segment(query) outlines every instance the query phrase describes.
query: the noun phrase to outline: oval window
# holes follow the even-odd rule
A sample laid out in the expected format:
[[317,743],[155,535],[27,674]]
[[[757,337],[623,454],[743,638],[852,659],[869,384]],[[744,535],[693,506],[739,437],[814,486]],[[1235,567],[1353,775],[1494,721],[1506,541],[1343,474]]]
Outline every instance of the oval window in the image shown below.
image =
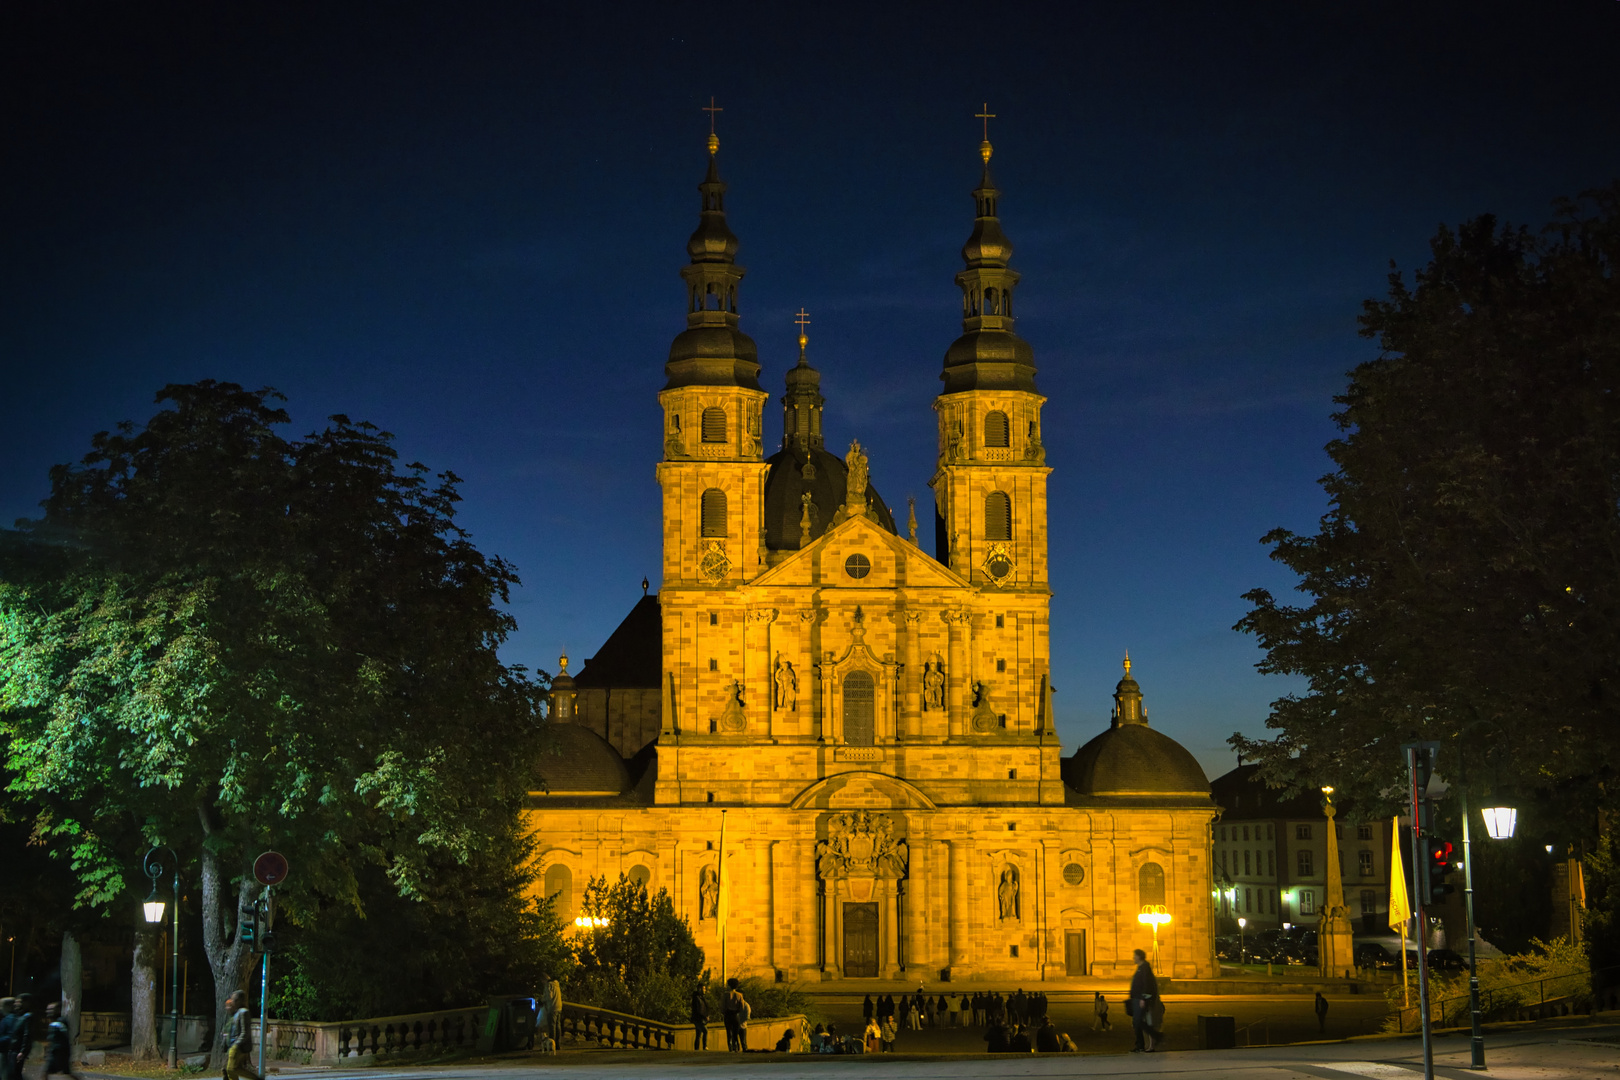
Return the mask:
[[865,578],[871,571],[871,561],[863,554],[854,554],[847,557],[845,565],[846,573],[852,578],[857,580]]
[[992,577],[998,579],[1005,578],[1011,569],[1011,562],[1002,556],[990,559],[987,567]]
[[1062,874],[1063,879],[1069,886],[1077,886],[1083,883],[1085,876],[1085,871],[1082,865],[1078,863],[1069,863],[1063,867]]

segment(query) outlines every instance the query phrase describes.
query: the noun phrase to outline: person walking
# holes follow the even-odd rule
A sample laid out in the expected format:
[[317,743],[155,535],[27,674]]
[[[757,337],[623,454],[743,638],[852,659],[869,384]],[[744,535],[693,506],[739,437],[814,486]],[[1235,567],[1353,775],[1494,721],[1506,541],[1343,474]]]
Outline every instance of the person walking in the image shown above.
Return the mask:
[[71,1058],[72,1042],[68,1026],[60,1017],[61,1009],[59,1003],[52,1003],[47,1008],[46,1057],[42,1080],[47,1080],[54,1074],[63,1074],[78,1080],[78,1075],[73,1071]]
[[1320,991],[1316,991],[1314,1007],[1319,1025],[1319,1034],[1325,1034],[1325,1021],[1328,1010],[1328,1001]]
[[708,1037],[707,1021],[709,1014],[709,1008],[707,998],[706,985],[701,984],[692,991],[690,1003],[690,1016],[694,1031],[693,1050],[708,1050]]
[[728,1049],[734,1052],[747,1052],[746,1024],[752,1009],[740,989],[740,981],[734,977],[729,979],[724,1011],[728,1035]]
[[1156,978],[1143,950],[1137,949],[1133,953],[1137,966],[1130,985],[1130,1003],[1132,1011],[1134,1042],[1132,1052],[1152,1052],[1157,1034],[1154,1025],[1154,1017],[1159,995]]
[[895,1044],[898,1034],[898,1027],[894,1015],[890,1015],[884,1018],[880,1026],[880,1032],[881,1052],[893,1053],[895,1049]]
[[1111,1024],[1109,1018],[1109,1005],[1103,993],[1099,990],[1094,997],[1094,1012],[1096,1016],[1096,1022],[1094,1026],[1094,1030],[1105,1032],[1111,1031]]
[[12,1050],[17,1017],[17,1000],[11,996],[0,999],[0,1080],[13,1080],[14,1074],[12,1056]]
[[552,1042],[553,1052],[560,1052],[563,1029],[563,1012],[564,1002],[560,983],[553,975],[545,978],[542,1003],[545,1010],[548,1033]]
[[245,992],[239,990],[232,993],[227,1000],[227,1008],[232,1013],[224,1037],[226,1060],[223,1072],[225,1080],[240,1080],[244,1077],[255,1079],[257,1075],[252,1066],[251,1020]]

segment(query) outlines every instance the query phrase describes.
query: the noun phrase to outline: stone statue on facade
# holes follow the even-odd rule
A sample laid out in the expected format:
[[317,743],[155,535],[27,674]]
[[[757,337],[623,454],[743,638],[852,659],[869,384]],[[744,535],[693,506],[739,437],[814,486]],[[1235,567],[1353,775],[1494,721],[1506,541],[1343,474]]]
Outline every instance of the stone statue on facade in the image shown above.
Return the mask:
[[807,491],[801,495],[800,541],[800,548],[806,547],[810,544],[817,517],[817,509],[813,501],[811,493]]
[[996,729],[1000,724],[999,716],[990,701],[990,685],[982,680],[974,683],[976,697],[971,720],[972,729],[976,732],[988,732]]
[[828,822],[828,838],[818,842],[816,849],[816,870],[823,879],[838,876],[874,876],[888,878],[906,877],[909,861],[909,850],[906,840],[893,837],[893,822],[889,815],[865,810],[857,810],[834,815]]
[[942,661],[934,660],[925,663],[922,675],[923,701],[924,710],[943,710],[945,706],[945,680]]
[[740,733],[746,729],[746,719],[742,702],[743,686],[740,681],[733,680],[727,692],[727,700],[718,722],[719,731],[726,733]]
[[796,673],[791,663],[782,659],[779,653],[773,677],[774,687],[774,707],[779,710],[796,711],[798,686]]
[[703,866],[699,878],[699,919],[716,919],[718,914],[719,886],[719,877],[717,869],[712,866]]
[[866,504],[866,493],[869,482],[868,460],[858,441],[853,440],[845,459],[847,470],[847,477],[845,506],[851,515],[864,512]]
[[1019,920],[1020,886],[1018,872],[1014,866],[1008,865],[1003,870],[997,888],[997,896],[1000,919],[1004,921]]

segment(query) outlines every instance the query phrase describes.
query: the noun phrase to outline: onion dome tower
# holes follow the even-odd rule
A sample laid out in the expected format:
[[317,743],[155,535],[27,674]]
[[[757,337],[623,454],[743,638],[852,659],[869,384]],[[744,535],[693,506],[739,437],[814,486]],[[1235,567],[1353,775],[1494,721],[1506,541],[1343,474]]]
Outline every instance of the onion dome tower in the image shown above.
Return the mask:
[[963,295],[963,333],[946,351],[941,378],[945,386],[935,402],[939,428],[939,466],[931,482],[936,502],[936,557],[980,587],[1048,595],[1045,455],[1040,432],[1041,408],[1045,401],[1036,388],[1032,348],[1014,333],[1014,293],[1021,276],[1009,266],[1012,248],[998,217],[1000,194],[989,169],[992,155],[986,108],[980,184],[972,193],[976,209],[972,231],[962,251],[965,268],[954,278]]
[[664,458],[657,470],[663,493],[664,548],[663,581],[666,588],[683,583],[712,587],[743,583],[764,569],[762,410],[768,395],[760,388],[756,345],[739,327],[738,286],[746,271],[734,262],[739,244],[726,219],[726,186],[717,167],[719,143],[711,121],[706,175],[700,185],[700,219],[686,246],[690,264],[680,269],[687,293],[686,328],[673,339],[665,369],[667,381],[659,396],[664,416]]

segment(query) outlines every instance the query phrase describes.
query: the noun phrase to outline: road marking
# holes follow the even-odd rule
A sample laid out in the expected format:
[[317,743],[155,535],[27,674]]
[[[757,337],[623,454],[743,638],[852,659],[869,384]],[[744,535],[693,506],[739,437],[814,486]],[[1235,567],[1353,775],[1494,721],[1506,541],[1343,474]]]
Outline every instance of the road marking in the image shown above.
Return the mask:
[[1382,1080],[1410,1080],[1415,1069],[1393,1064],[1369,1061],[1351,1062],[1314,1062],[1308,1063],[1315,1069],[1345,1073]]

